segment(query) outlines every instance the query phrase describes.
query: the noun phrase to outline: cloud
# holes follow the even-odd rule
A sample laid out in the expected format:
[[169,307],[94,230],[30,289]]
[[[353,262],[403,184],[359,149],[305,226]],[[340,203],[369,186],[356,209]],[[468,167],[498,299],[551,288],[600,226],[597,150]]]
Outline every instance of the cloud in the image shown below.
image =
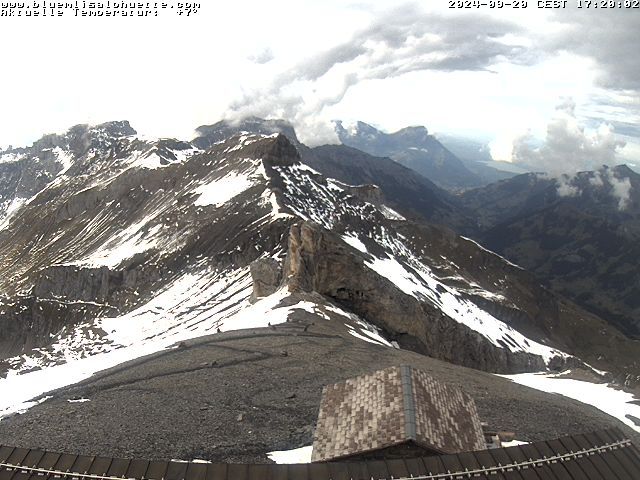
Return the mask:
[[613,196],[619,200],[618,207],[620,210],[624,210],[628,205],[630,201],[631,185],[630,179],[627,177],[621,178],[617,178],[614,172],[608,169],[608,180],[612,188],[611,192]]
[[553,19],[564,24],[566,28],[546,38],[543,43],[545,49],[552,52],[567,51],[583,55],[593,59],[597,64],[600,71],[599,83],[602,87],[623,90],[640,91],[640,57],[637,53],[640,36],[637,11],[622,8],[606,9],[599,9],[595,12],[591,9],[580,9],[574,6],[564,9],[560,9],[554,12]]
[[582,194],[578,180],[578,172],[596,170],[589,180],[589,184],[597,188],[607,188],[612,196],[618,200],[618,208],[623,211],[630,202],[631,184],[629,178],[618,178],[612,169],[605,167],[617,164],[616,154],[626,144],[614,134],[613,126],[601,123],[595,131],[587,132],[576,118],[576,105],[572,98],[563,98],[556,108],[556,114],[547,127],[546,138],[536,146],[530,133],[517,138],[513,145],[512,161],[522,164],[533,170],[544,172],[548,178],[555,178],[558,195],[562,197],[576,197]]
[[589,183],[594,186],[596,187],[600,187],[604,186],[604,182],[601,175],[599,171],[595,171],[594,176],[589,179]]
[[[491,66],[504,61],[525,65],[533,63],[537,60],[530,50],[513,42],[513,36],[523,32],[523,28],[504,20],[469,12],[459,15],[427,13],[410,3],[386,12],[366,27],[354,33],[349,40],[308,57],[277,74],[269,84],[247,92],[231,103],[225,117],[230,120],[252,116],[285,118],[294,124],[302,141],[311,144],[327,142],[336,143],[337,139],[325,114],[327,108],[340,103],[351,88],[364,81],[392,78],[418,71],[489,71]],[[327,128],[320,127],[326,121]]]
[[275,57],[271,48],[267,47],[261,51],[254,55],[249,56],[248,59],[253,62],[259,64],[265,64],[273,60]]
[[569,116],[575,117],[576,101],[571,97],[563,97],[560,102],[556,107],[557,111],[563,112]]
[[[602,189],[605,193],[610,195],[618,201],[618,210],[625,210],[629,205],[631,201],[631,195],[632,185],[629,177],[618,177],[614,169],[604,167],[601,169],[589,174],[588,182],[594,189]],[[584,176],[578,174],[572,175],[562,174],[554,178],[556,183],[557,193],[560,197],[577,197],[583,194],[583,192],[579,185],[583,184]],[[543,177],[549,179],[547,175]]]
[[556,114],[547,126],[546,136],[541,145],[534,146],[531,134],[524,135],[516,139],[513,146],[512,161],[522,164],[537,171],[543,171],[555,176],[564,173],[572,174],[584,170],[593,170],[605,165],[612,165],[616,163],[616,152],[626,144],[617,138],[611,125],[603,123],[594,131],[588,133],[578,121],[575,114],[575,103],[570,99],[564,99],[557,108]]
[[557,178],[556,177],[557,189],[557,194],[562,197],[575,197],[581,195],[581,190],[576,186],[571,184],[572,177],[564,174]]

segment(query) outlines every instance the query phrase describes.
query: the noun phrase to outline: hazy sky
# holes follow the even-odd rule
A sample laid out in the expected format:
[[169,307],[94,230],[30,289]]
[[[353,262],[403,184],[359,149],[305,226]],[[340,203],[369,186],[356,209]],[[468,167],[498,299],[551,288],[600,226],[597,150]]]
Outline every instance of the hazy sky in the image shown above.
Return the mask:
[[[156,18],[75,18],[71,12],[60,18],[0,18],[0,146],[28,144],[47,132],[60,132],[75,124],[128,119],[141,134],[190,138],[195,126],[249,114],[285,118],[295,123],[303,140],[313,144],[333,141],[330,119],[362,120],[388,130],[421,123],[431,131],[475,136],[491,142],[494,157],[511,159],[514,144],[521,155],[536,149],[559,156],[567,148],[586,151],[584,165],[620,159],[640,162],[640,9],[578,10],[571,1],[562,10],[543,10],[530,0],[526,10],[478,8],[463,10],[448,9],[448,1],[399,2],[395,1],[282,0],[208,1],[195,16],[185,17],[166,10]],[[571,157],[580,165],[581,155]]]

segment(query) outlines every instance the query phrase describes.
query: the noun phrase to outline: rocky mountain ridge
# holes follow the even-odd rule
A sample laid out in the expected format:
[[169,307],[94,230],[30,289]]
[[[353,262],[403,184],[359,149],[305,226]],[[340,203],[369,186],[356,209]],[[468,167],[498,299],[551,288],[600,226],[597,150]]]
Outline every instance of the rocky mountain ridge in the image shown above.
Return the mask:
[[556,291],[573,299],[596,314],[608,320],[626,334],[636,338],[640,335],[640,306],[638,302],[640,279],[636,268],[640,235],[640,175],[622,165],[612,168],[604,167],[595,171],[581,172],[571,177],[552,178],[537,174],[526,174],[463,194],[460,199],[468,209],[476,211],[481,228],[477,236],[483,244],[535,273]]
[[464,162],[453,153],[423,126],[414,126],[401,129],[393,133],[385,133],[364,122],[358,121],[352,126],[346,127],[338,120],[335,124],[336,132],[341,143],[376,156],[388,157],[427,178],[442,188],[455,192],[481,186],[501,178],[507,178],[512,175],[497,170],[487,166],[476,159],[469,162]]
[[[578,427],[580,417],[604,425],[615,420],[566,400],[529,401],[545,397],[480,371],[505,373],[578,369],[595,378],[635,382],[639,347],[599,318],[541,286],[533,275],[448,228],[424,221],[428,201],[412,218],[394,207],[403,203],[398,191],[394,205],[387,200],[388,185],[401,186],[406,168],[344,147],[308,149],[279,123],[253,122],[256,132],[224,123],[202,129],[194,141],[141,138],[126,122],[74,127],[67,133],[0,156],[0,167],[16,171],[16,178],[42,171],[41,184],[9,183],[0,192],[0,201],[10,204],[20,197],[19,206],[4,214],[0,246],[0,443],[121,455],[175,455],[223,460],[263,458],[267,444],[284,447],[309,441],[321,384],[370,368],[403,361],[419,364],[450,381],[463,382],[496,426],[520,423],[529,437]],[[436,202],[430,215],[451,215],[453,207],[435,186],[424,194]],[[115,422],[128,439],[123,444],[95,433],[106,420]],[[346,174],[365,179],[382,171],[391,172],[378,186],[345,181]],[[372,164],[358,173],[357,162]],[[171,405],[184,405],[184,410],[170,412]],[[204,443],[183,431],[196,431]],[[333,164],[340,179],[329,176]],[[314,168],[326,161],[324,173]]]
[[[331,178],[302,163],[306,150],[280,133],[211,129],[192,142],[167,139],[141,139],[125,121],[94,127],[76,126],[65,135],[47,138],[31,147],[10,153],[0,165],[53,171],[47,183],[7,217],[0,233],[1,351],[6,374],[22,373],[131,347],[140,341],[156,349],[157,344],[207,332],[244,327],[252,299],[261,307],[295,292],[313,293],[342,310],[341,317],[354,333],[389,345],[393,340],[405,348],[461,365],[507,373],[590,364],[620,374],[633,374],[637,347],[599,319],[541,287],[531,275],[445,228],[410,220],[387,205],[384,194],[374,186],[352,186]],[[2,191],[2,201],[13,202],[23,191],[13,186]],[[600,336],[584,338],[585,329],[600,332]],[[42,167],[39,161],[43,151],[50,152]],[[280,270],[284,280],[273,286]]]

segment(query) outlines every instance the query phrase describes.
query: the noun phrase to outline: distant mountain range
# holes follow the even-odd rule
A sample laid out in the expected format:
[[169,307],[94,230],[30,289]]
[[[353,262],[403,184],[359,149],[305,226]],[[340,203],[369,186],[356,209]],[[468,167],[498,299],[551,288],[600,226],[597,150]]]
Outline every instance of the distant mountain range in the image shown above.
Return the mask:
[[[444,159],[431,179],[441,174],[452,179],[460,172],[460,162],[423,127],[405,128],[393,134],[386,134],[360,121],[349,133],[338,121],[337,128],[344,139],[370,151],[377,151],[383,157],[370,155],[354,147],[332,146],[309,148],[299,143],[291,126],[285,122],[250,119],[235,128],[223,122],[210,127],[201,127],[204,131],[227,132],[229,128],[266,132],[280,131],[291,137],[298,147],[305,162],[324,174],[352,184],[377,184],[388,203],[408,217],[451,227],[457,232],[471,237],[514,262],[535,273],[554,290],[569,297],[610,322],[626,334],[636,338],[640,333],[640,312],[637,300],[640,296],[640,279],[636,279],[638,216],[638,174],[624,166],[583,173],[561,180],[534,173],[517,175],[479,188],[464,189],[463,195],[453,195],[423,176],[386,157],[411,145],[427,146]],[[461,154],[470,155],[481,146],[476,142],[449,138]],[[615,192],[625,188],[625,179],[629,180],[629,199],[621,199]],[[632,281],[619,283],[629,269]],[[534,220],[548,227],[533,229]],[[487,153],[480,152],[480,158],[487,159]]]
[[335,125],[339,140],[344,144],[379,157],[388,157],[422,175],[441,187],[455,192],[485,185],[495,181],[511,177],[512,173],[501,171],[485,165],[491,158],[487,151],[474,144],[449,137],[455,149],[464,154],[466,161],[462,160],[446,147],[423,126],[405,128],[393,133],[385,133],[363,122],[357,122],[353,127],[345,128],[339,120]]
[[477,238],[486,246],[540,276],[556,291],[571,298],[612,323],[629,335],[640,339],[640,270],[637,265],[640,254],[640,175],[622,164],[614,168],[604,167],[596,171],[582,172],[574,176],[557,179],[531,173],[522,175],[465,193],[461,197],[462,205],[476,213],[480,226]]
[[[416,363],[475,396],[484,414],[499,428],[521,427],[528,437],[589,430],[592,425],[622,424],[585,406],[527,389],[490,373],[563,373],[632,388],[640,386],[640,342],[631,338],[637,326],[638,272],[638,176],[621,166],[557,180],[533,174],[514,177],[457,196],[395,160],[343,145],[309,148],[300,142],[291,126],[283,121],[251,118],[239,123],[221,122],[198,128],[194,140],[141,137],[126,121],[77,126],[60,135],[48,135],[28,147],[0,151],[0,442],[67,451],[84,449],[112,455],[179,455],[223,461],[263,458],[265,452],[310,439],[322,385],[389,364]],[[409,144],[430,153],[442,179],[471,179],[460,162],[423,128],[410,128],[388,136],[362,126],[350,136],[387,156]],[[637,416],[618,416],[628,426],[636,425]]]

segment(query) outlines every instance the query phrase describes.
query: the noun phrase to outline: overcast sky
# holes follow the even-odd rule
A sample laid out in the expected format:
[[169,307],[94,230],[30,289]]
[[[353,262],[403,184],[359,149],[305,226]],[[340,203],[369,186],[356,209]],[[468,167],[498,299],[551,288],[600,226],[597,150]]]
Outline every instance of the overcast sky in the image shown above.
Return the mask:
[[329,120],[364,121],[389,131],[409,125],[425,125],[430,131],[471,136],[490,142],[496,159],[536,162],[545,151],[560,159],[567,148],[587,153],[571,156],[571,169],[618,161],[640,162],[640,9],[579,10],[569,1],[565,10],[541,10],[530,0],[527,10],[476,8],[462,11],[447,8],[449,1],[426,2],[315,0],[246,0],[241,2],[205,1],[197,15],[184,18],[168,10],[156,18],[76,18],[70,13],[61,18],[0,18],[0,146],[29,144],[46,132],[60,132],[75,124],[128,119],[141,134],[190,138],[196,126],[252,114],[289,119],[296,125],[303,140],[311,144],[335,141]]

